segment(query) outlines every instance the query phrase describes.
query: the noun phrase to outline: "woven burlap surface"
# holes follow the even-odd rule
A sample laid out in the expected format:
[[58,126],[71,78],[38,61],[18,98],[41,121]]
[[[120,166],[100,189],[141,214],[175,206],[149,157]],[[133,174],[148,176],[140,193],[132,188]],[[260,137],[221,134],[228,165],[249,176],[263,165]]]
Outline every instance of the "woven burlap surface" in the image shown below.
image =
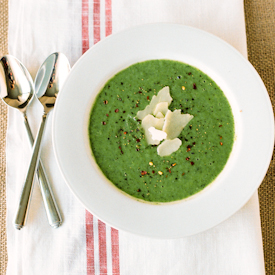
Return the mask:
[[[5,148],[6,144],[5,140],[6,136],[7,118],[7,108],[1,101],[0,104],[0,274],[6,274],[6,269],[8,257],[7,258],[6,237],[6,185],[5,181],[6,167]],[[0,56],[7,54],[8,50],[8,0],[0,0]]]
[[[273,111],[275,111],[275,0],[245,0],[245,13],[247,37],[248,55],[249,60],[258,72],[263,80],[267,89],[272,102]],[[266,274],[275,275],[275,215],[275,156],[273,150],[273,157],[265,178],[259,189],[260,208],[262,228],[264,253],[265,260]]]
[[[268,91],[272,102],[273,110],[275,110],[275,0],[244,0],[247,36],[248,58],[260,75],[263,80]],[[275,215],[275,157],[273,153],[272,161],[265,178],[259,189],[260,208],[262,227],[264,255],[265,259],[266,275],[275,275]],[[5,140],[6,136],[7,118],[7,107],[0,101],[0,275],[6,274],[6,268],[8,259],[6,245],[6,186],[5,179],[6,167],[5,148],[6,144]],[[8,0],[0,0],[0,56],[8,53]]]

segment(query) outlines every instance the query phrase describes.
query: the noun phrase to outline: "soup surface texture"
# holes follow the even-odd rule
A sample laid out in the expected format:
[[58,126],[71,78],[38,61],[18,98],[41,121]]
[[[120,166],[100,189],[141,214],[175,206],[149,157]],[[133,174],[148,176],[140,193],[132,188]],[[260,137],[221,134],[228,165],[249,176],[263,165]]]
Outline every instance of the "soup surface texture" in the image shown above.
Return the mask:
[[[212,182],[224,168],[231,152],[234,140],[234,121],[231,108],[223,92],[212,79],[195,67],[177,61],[167,60],[149,60],[132,65],[118,73],[107,82],[98,95],[92,107],[89,123],[89,135],[92,152],[98,165],[107,178],[117,187],[128,194],[136,198],[152,202],[170,202],[186,198],[200,191]],[[157,94],[164,86],[169,86],[172,99],[169,110],[181,109],[183,113],[187,113],[194,116],[178,137],[182,142],[180,148],[169,156],[161,157],[157,154],[157,146],[147,144],[141,122],[137,117],[137,112],[144,109],[150,102],[152,96]]]

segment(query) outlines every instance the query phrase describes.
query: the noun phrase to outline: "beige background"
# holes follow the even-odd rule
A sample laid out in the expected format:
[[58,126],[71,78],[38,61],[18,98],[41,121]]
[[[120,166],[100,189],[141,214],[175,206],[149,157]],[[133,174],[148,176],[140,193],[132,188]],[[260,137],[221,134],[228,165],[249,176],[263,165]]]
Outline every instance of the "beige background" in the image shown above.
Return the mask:
[[[5,141],[7,121],[7,108],[3,104],[1,100],[0,107],[0,274],[2,275],[6,273],[7,258],[6,237],[6,202],[5,193],[6,195],[5,176],[6,171],[5,167],[6,163],[5,152]],[[8,50],[8,5],[8,0],[0,0],[0,56],[7,54]]]
[[[272,102],[273,110],[275,111],[275,0],[244,0],[247,36],[248,56],[250,61],[256,69],[262,78],[268,91]],[[263,237],[263,243],[265,260],[266,274],[271,275],[275,274],[275,221],[275,210],[275,159],[273,154],[272,161],[266,176],[259,189],[259,193],[261,217]],[[6,202],[5,195],[6,191],[5,182],[5,161],[5,141],[7,121],[7,108],[0,101],[0,275],[6,274],[7,257],[6,240]],[[0,0],[0,56],[8,53],[8,0]]]

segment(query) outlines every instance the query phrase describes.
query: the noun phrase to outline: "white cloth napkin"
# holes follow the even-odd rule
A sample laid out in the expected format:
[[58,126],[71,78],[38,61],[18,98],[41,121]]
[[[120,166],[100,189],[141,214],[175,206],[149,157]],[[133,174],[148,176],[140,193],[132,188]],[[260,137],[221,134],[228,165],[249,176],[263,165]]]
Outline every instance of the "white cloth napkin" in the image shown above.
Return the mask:
[[[50,115],[46,127],[41,156],[64,220],[63,225],[56,230],[49,226],[38,186],[35,182],[27,225],[20,231],[14,230],[13,221],[20,193],[30,158],[30,148],[21,115],[17,110],[9,109],[7,137],[7,230],[8,262],[7,275],[21,274],[115,274],[160,275],[164,274],[181,275],[200,275],[241,274],[256,275],[265,274],[259,211],[258,197],[256,193],[245,206],[225,222],[205,232],[193,236],[175,240],[157,240],[134,235],[112,229],[88,213],[67,187],[57,166],[53,151],[51,136],[52,113]],[[42,1],[28,0],[22,1],[10,0],[9,20],[9,51],[25,64],[33,77],[46,57],[53,52],[61,51],[69,58],[71,65],[90,47],[105,36],[135,25],[153,22],[173,22],[192,26],[203,29],[220,37],[229,43],[246,56],[246,42],[243,0],[153,0],[149,1],[143,0],[54,0]],[[34,135],[37,133],[42,113],[42,108],[37,100],[34,100],[27,112]]]

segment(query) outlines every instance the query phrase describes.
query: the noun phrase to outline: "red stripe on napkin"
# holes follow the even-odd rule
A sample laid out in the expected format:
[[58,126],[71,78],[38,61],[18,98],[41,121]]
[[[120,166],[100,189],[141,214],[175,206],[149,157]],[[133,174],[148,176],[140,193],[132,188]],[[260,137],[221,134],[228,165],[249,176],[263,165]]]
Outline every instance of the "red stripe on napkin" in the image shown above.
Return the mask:
[[86,211],[86,242],[87,260],[87,275],[91,275],[95,274],[94,261],[94,239],[93,220],[93,216],[90,212]]
[[111,34],[112,32],[112,4],[111,0],[105,0],[105,35],[107,36]]
[[93,22],[94,26],[93,30],[94,40],[94,44],[96,44],[99,40],[100,42],[100,0],[94,0],[93,9]]
[[100,270],[100,274],[107,274],[107,256],[106,237],[106,225],[102,221],[98,220],[98,226],[99,244],[99,252]]
[[119,259],[119,234],[117,229],[111,228],[111,234],[112,252],[112,269],[113,275],[118,275],[120,274]]
[[89,0],[82,0],[82,53],[85,53],[89,48],[89,27],[88,29],[89,23]]

